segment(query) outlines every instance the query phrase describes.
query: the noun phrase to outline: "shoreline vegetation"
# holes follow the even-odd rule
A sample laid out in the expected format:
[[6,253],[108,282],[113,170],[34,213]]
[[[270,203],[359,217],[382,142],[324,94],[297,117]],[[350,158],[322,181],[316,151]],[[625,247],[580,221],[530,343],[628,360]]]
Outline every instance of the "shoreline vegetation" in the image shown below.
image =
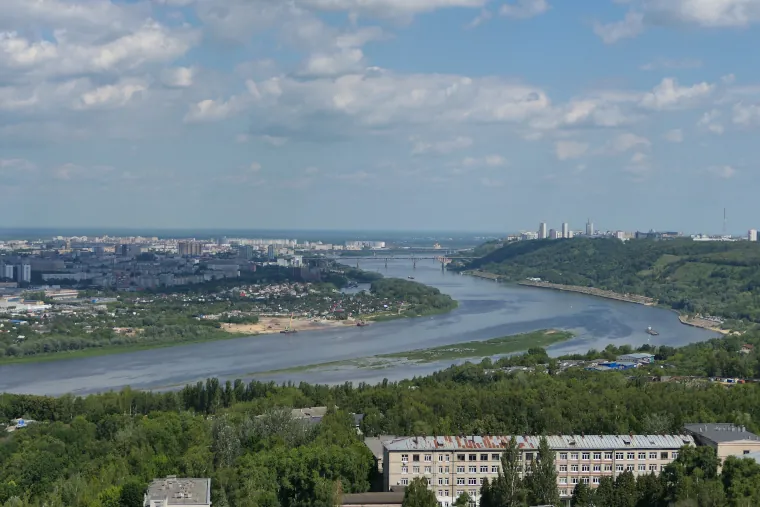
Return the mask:
[[586,294],[609,299],[666,308],[678,313],[680,323],[724,334],[735,332],[742,333],[760,326],[760,247],[754,242],[698,242],[689,238],[620,240],[613,238],[594,238],[581,237],[568,239],[501,242],[491,242],[475,249],[478,258],[451,266],[452,270],[489,280]]
[[653,298],[632,294],[622,294],[611,291],[596,288],[558,284],[540,281],[535,281],[525,280],[517,283],[518,285],[550,289],[554,290],[579,293],[607,299],[616,300],[624,302],[639,304],[646,306],[654,306],[658,303]]
[[477,341],[464,342],[440,346],[365,357],[339,361],[334,361],[261,372],[249,373],[254,378],[266,375],[292,373],[298,373],[324,369],[337,370],[345,368],[372,369],[382,369],[402,363],[407,364],[424,364],[450,360],[481,360],[485,358],[493,358],[546,347],[572,339],[575,335],[568,331],[552,329],[547,329]]
[[[390,278],[353,268],[338,266],[329,272],[329,282],[316,284],[311,289],[281,270],[256,274],[256,278],[236,280],[224,283],[216,282],[170,293],[142,293],[109,302],[107,306],[89,312],[56,315],[46,320],[26,316],[11,326],[11,331],[19,335],[7,335],[5,349],[0,342],[0,365],[46,362],[118,354],[237,338],[247,338],[278,333],[292,326],[295,331],[304,332],[351,327],[360,322],[370,323],[448,313],[459,305],[456,301],[436,288],[414,281]],[[370,291],[352,295],[340,294],[336,288],[347,285],[348,281],[371,282]]]

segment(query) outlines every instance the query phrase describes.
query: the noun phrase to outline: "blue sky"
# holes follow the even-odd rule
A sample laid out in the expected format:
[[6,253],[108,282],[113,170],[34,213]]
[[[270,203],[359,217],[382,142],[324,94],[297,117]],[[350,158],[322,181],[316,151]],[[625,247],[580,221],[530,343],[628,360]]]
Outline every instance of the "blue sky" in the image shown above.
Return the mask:
[[5,227],[58,226],[76,227],[372,229],[507,231],[535,229],[539,221],[581,227],[590,216],[601,229],[649,229],[720,232],[725,206],[733,233],[759,227],[757,147],[760,131],[759,0],[286,0],[3,0],[0,21],[0,210]]

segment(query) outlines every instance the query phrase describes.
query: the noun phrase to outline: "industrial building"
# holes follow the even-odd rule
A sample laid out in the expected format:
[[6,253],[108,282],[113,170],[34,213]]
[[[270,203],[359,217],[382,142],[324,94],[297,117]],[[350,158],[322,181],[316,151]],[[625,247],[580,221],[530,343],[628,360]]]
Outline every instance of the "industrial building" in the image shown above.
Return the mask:
[[[491,480],[496,477],[501,465],[501,453],[510,440],[509,436],[440,436],[436,437],[410,437],[392,438],[382,442],[383,489],[388,492],[392,486],[405,486],[415,477],[425,477],[442,507],[450,507],[463,492],[478,500],[482,483],[487,478]],[[678,435],[568,435],[546,436],[548,444],[556,454],[555,459],[558,476],[557,486],[561,497],[567,503],[576,484],[582,482],[594,488],[604,476],[615,477],[626,470],[636,475],[659,473],[676,458],[681,447],[696,445],[692,435]],[[536,460],[540,436],[515,436],[520,453],[520,460],[524,463],[523,474],[530,469],[531,463]]]
[[211,480],[207,478],[178,478],[175,476],[168,476],[164,479],[156,479],[149,486],[144,498],[143,507],[211,507],[210,493],[211,489],[210,484]]

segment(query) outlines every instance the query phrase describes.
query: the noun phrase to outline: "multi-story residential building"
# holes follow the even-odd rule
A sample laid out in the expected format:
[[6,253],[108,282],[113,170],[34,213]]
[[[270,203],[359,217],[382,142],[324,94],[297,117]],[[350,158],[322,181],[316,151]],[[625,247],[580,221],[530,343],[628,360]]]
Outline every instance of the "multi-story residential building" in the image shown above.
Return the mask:
[[589,219],[588,218],[586,225],[586,236],[590,237],[594,236],[595,232],[594,223]]
[[[500,467],[501,454],[511,438],[507,436],[439,436],[435,437],[400,437],[383,442],[383,486],[385,491],[394,486],[405,486],[415,477],[425,477],[442,507],[450,507],[464,491],[478,502],[481,484],[487,478],[491,480],[496,477]],[[545,437],[554,453],[558,477],[557,487],[562,498],[567,504],[576,484],[583,482],[594,488],[604,476],[615,477],[626,470],[638,475],[657,473],[676,458],[681,447],[695,445],[694,438],[690,435],[561,435]],[[539,436],[516,436],[523,473],[529,473],[531,464],[536,460],[540,440]]]
[[541,222],[539,225],[538,234],[538,239],[547,239],[548,235],[547,230],[547,226],[546,222]]
[[178,254],[183,257],[188,256],[193,257],[197,257],[201,256],[203,247],[202,243],[193,241],[182,241],[177,243]]
[[560,237],[567,239],[571,237],[570,229],[569,228],[569,224],[566,222],[562,224],[562,236]]

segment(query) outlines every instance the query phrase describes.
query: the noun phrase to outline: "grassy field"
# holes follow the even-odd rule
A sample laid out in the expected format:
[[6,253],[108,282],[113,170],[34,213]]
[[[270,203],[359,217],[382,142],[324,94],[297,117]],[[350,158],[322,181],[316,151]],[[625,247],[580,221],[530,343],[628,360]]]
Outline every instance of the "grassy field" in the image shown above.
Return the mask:
[[413,363],[418,364],[449,360],[466,359],[477,359],[525,351],[533,347],[544,347],[570,339],[573,335],[569,332],[553,330],[542,330],[534,332],[491,339],[483,341],[473,341],[431,348],[353,359],[300,366],[272,371],[248,373],[253,376],[268,374],[299,373],[316,370],[338,370],[346,367],[364,369],[384,369],[400,363]]
[[18,357],[6,357],[0,358],[0,365],[48,362],[71,359],[83,358],[118,354],[186,345],[203,343],[249,337],[258,335],[253,335],[237,333],[228,333],[226,337],[223,333],[208,338],[183,341],[138,343],[99,347],[94,347],[76,350],[57,352]]
[[436,361],[497,356],[526,350],[533,347],[546,347],[552,344],[568,340],[572,337],[572,333],[563,331],[551,330],[542,330],[529,333],[490,339],[483,341],[475,341],[437,347],[383,355],[377,357],[392,359],[398,359],[402,358],[419,363],[436,362]]

